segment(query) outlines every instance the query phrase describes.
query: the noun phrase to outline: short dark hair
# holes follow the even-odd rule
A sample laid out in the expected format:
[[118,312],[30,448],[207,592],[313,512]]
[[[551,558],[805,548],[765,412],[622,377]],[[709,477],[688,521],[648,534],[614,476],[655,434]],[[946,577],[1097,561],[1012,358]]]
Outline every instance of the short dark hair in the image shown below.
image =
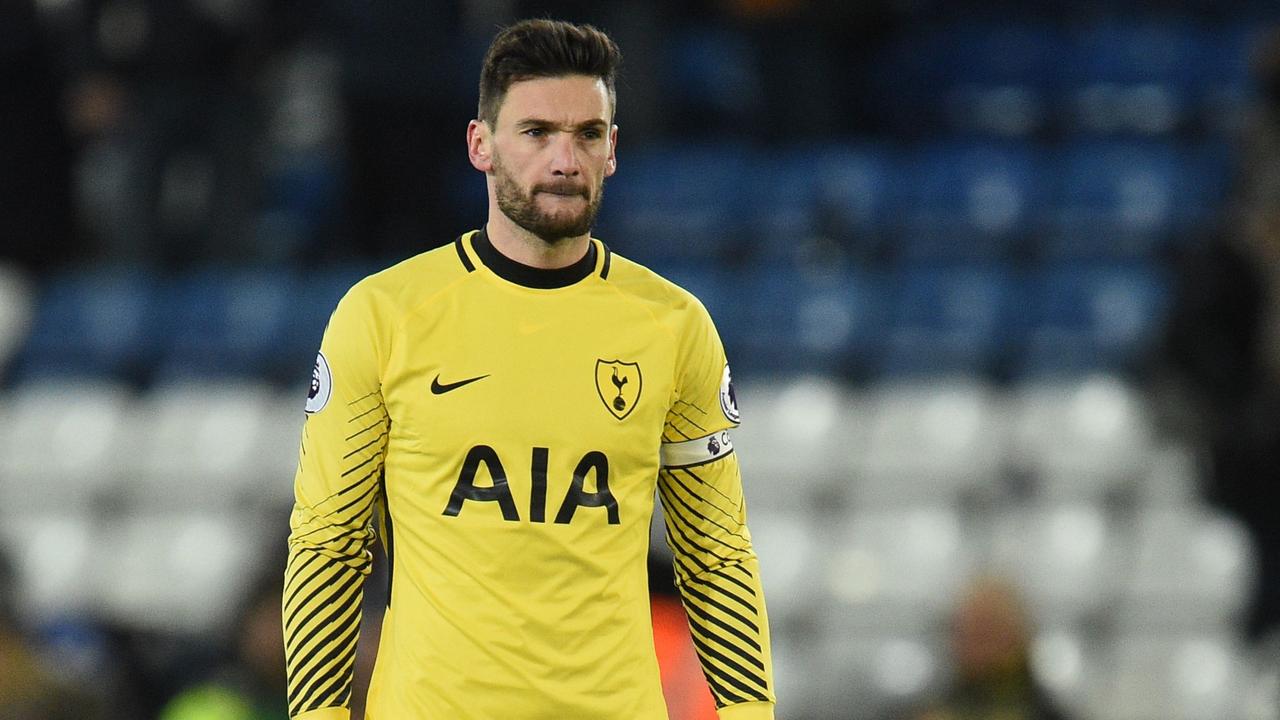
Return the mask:
[[480,76],[478,113],[480,119],[492,125],[496,122],[498,111],[509,88],[516,82],[536,78],[582,75],[602,78],[609,93],[611,111],[616,109],[616,73],[621,60],[621,54],[615,42],[605,33],[594,26],[547,19],[527,19],[505,28],[496,35],[485,56]]

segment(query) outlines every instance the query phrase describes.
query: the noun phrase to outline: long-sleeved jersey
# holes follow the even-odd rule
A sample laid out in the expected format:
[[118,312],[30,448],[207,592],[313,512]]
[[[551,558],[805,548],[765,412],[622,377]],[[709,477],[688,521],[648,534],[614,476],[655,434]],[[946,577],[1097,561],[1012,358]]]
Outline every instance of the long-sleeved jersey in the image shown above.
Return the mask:
[[390,563],[391,587],[365,712],[370,720],[467,719],[666,718],[650,622],[646,559],[655,488],[663,504],[680,590],[704,672],[723,718],[770,718],[774,700],[767,620],[756,560],[747,529],[739,469],[728,432],[739,418],[722,344],[706,311],[692,295],[593,240],[580,263],[558,270],[529,269],[498,254],[481,230],[371,276],[352,287],[332,314],[314,370],[297,471],[283,606],[291,717],[313,720],[346,719],[370,544],[379,531]]

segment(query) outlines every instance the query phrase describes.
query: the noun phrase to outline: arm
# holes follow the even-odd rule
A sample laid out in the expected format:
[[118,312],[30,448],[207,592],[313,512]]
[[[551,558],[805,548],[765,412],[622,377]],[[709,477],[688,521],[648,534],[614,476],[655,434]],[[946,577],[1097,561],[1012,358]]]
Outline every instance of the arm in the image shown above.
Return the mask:
[[678,397],[669,414],[664,432],[658,487],[665,518],[668,543],[673,553],[677,585],[688,616],[693,642],[721,720],[772,720],[775,700],[768,624],[757,559],[748,533],[740,470],[728,430],[739,421],[736,402],[722,348],[709,318],[703,310],[684,345],[688,348],[678,384]]
[[722,720],[772,719],[774,698],[767,618],[757,562],[745,523],[745,510],[736,455],[729,454],[706,464],[689,467],[666,467],[659,474],[659,492],[664,510],[668,542],[674,554],[677,585],[687,613],[694,645]]
[[381,398],[377,331],[370,301],[352,292],[339,304],[325,333],[307,405],[308,417],[303,429],[282,605],[290,717],[311,720],[347,720],[365,577],[371,569],[372,515],[378,497],[390,422]]

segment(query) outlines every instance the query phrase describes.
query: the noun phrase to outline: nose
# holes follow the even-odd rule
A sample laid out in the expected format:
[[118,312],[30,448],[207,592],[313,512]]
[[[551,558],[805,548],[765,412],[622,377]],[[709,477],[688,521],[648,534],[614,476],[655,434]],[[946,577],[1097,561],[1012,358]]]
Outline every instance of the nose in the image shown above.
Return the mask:
[[561,133],[556,137],[553,149],[553,154],[551,170],[554,175],[566,177],[576,177],[580,172],[580,163],[574,138],[571,133]]

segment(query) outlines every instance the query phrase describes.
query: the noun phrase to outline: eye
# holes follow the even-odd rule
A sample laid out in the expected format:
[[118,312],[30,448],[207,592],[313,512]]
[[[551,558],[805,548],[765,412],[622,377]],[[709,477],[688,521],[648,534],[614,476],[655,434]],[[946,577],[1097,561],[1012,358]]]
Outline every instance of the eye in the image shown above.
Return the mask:
[[591,140],[595,140],[599,139],[603,137],[603,133],[598,129],[591,128],[583,131],[582,136],[586,139]]
[[546,129],[538,127],[534,127],[527,129],[522,133],[530,137],[538,138],[546,136]]

